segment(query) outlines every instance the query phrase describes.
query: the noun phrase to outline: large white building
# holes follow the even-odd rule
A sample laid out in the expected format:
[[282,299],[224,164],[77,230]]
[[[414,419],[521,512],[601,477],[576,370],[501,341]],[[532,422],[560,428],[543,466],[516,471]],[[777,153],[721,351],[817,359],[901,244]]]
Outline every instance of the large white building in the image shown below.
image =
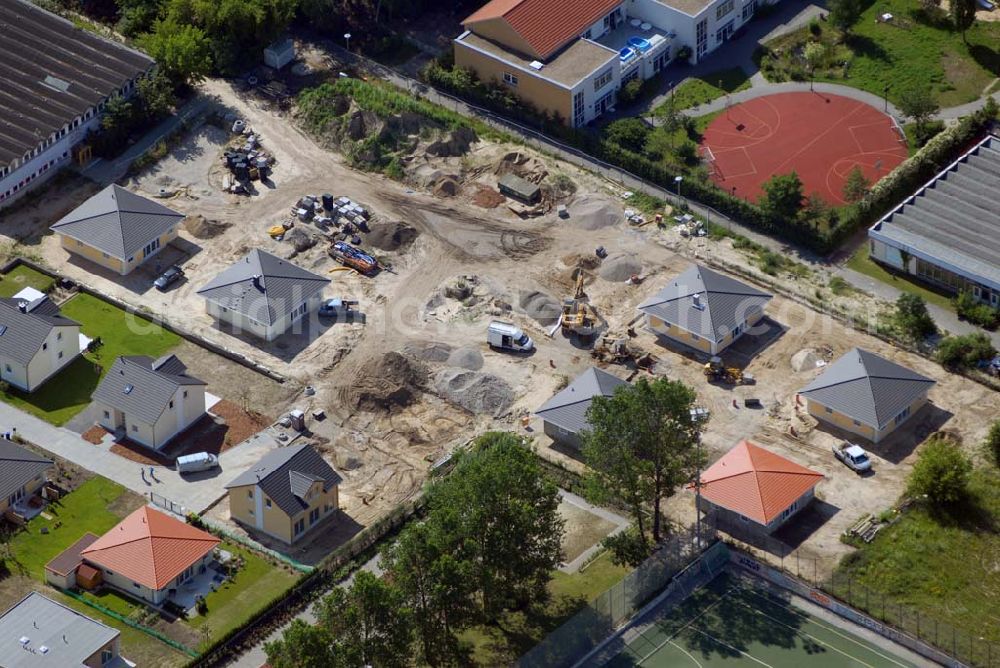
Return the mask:
[[104,39],[24,0],[0,0],[0,157],[0,210],[49,177],[76,157],[75,148],[100,124],[101,114],[108,100],[115,95],[131,96],[139,79],[151,70],[155,62],[147,56],[121,44]]

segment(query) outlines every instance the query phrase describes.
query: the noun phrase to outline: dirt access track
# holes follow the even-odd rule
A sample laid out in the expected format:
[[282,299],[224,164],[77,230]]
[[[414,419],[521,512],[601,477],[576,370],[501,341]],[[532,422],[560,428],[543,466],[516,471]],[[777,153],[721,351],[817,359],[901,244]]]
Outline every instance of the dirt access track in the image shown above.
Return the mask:
[[[209,80],[202,92],[215,98],[221,110],[247,120],[277,160],[270,184],[249,198],[220,193],[218,159],[229,133],[209,124],[193,130],[165,159],[127,185],[150,196],[164,186],[181,192],[167,203],[178,210],[221,224],[187,233],[162,255],[161,264],[181,263],[188,277],[165,294],[150,288],[156,267],[143,267],[124,279],[68,256],[46,230],[54,215],[93,190],[77,186],[22,213],[8,229],[56,269],[262,363],[316,393],[280,399],[267,414],[279,415],[293,406],[326,413],[326,419],[309,421],[312,437],[344,475],[342,539],[420,490],[432,462],[486,428],[520,429],[520,420],[592,363],[588,348],[558,334],[548,336],[562,300],[572,293],[574,268],[586,268],[585,291],[607,328],[620,332],[636,317],[636,305],[657,291],[696,256],[750,266],[729,240],[683,239],[672,230],[626,225],[619,193],[610,183],[554,160],[527,154],[550,174],[543,183],[565,176],[575,184],[575,194],[559,199],[570,207],[568,220],[551,213],[526,220],[513,215],[492,193],[499,161],[524,148],[479,141],[465,156],[426,162],[425,179],[404,184],[349,168],[338,153],[327,150],[296,129],[291,118],[267,110],[235,92],[227,82]],[[878,513],[898,499],[920,441],[940,428],[956,434],[970,449],[982,438],[988,419],[1000,413],[999,395],[782,298],[772,302],[766,331],[738,346],[731,361],[757,376],[757,386],[732,389],[708,384],[692,352],[664,346],[641,327],[632,344],[656,356],[653,373],[683,380],[697,390],[700,402],[712,412],[705,439],[712,460],[743,438],[751,438],[828,476],[819,486],[815,528],[788,541],[790,547],[831,560],[849,549],[838,541],[839,533],[865,512]],[[206,314],[196,290],[219,271],[254,247],[288,258],[292,245],[269,238],[266,229],[287,219],[291,205],[304,194],[346,195],[372,210],[379,224],[403,224],[410,232],[370,249],[392,268],[370,279],[342,270],[325,254],[325,242],[297,254],[293,262],[332,279],[325,295],[358,298],[364,321],[335,324],[310,318],[302,331],[267,344],[218,328]],[[791,357],[808,347],[835,357],[853,345],[866,347],[936,379],[931,406],[912,418],[898,435],[875,450],[876,475],[860,479],[833,459],[828,446],[840,437],[796,414],[794,396],[819,370],[793,371]],[[496,317],[517,322],[538,344],[534,355],[517,356],[491,351],[485,344],[486,324]],[[579,469],[579,457],[551,445],[532,422],[543,455]],[[683,491],[670,504],[671,515],[685,521],[693,520],[693,498]],[[787,281],[809,292],[826,285],[827,275],[818,267],[811,276]],[[455,184],[440,196],[430,194],[439,172]],[[762,400],[762,411],[741,407],[748,396]],[[610,372],[630,378],[636,369],[612,365]],[[604,245],[609,257],[599,263],[593,250]],[[638,286],[625,281],[634,273],[644,278]],[[295,226],[313,236],[311,224]],[[786,436],[793,424],[800,438]]]

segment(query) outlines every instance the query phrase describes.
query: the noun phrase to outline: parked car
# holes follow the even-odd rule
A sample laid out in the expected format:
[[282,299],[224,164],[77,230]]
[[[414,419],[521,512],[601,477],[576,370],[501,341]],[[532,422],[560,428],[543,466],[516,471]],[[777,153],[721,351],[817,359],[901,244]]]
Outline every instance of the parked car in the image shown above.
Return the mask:
[[847,442],[835,445],[832,448],[835,457],[841,461],[859,475],[872,469],[871,461],[864,449],[857,445]]
[[200,472],[212,469],[220,465],[217,456],[213,454],[205,452],[200,452],[181,456],[176,459],[176,468],[179,474]]
[[184,275],[183,270],[178,266],[175,265],[170,267],[154,281],[154,285],[159,291],[164,291],[172,284],[180,280]]
[[323,301],[318,310],[319,316],[341,319],[346,319],[352,316],[354,312],[352,308],[358,305],[358,301],[341,298],[334,298]]

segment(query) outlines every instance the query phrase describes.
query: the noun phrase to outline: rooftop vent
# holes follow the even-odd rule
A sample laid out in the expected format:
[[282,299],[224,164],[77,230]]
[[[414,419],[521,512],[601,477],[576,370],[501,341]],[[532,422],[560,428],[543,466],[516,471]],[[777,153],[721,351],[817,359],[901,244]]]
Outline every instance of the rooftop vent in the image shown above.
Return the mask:
[[541,62],[536,60],[530,63],[529,66],[533,69],[537,71],[541,71],[544,66],[545,65]]
[[19,301],[18,304],[18,308],[22,313],[26,313],[28,304],[26,301]]
[[134,385],[130,384],[126,384],[124,388],[123,393],[127,395],[131,393],[134,389]]
[[697,293],[692,296],[692,306],[699,310],[704,310],[705,306],[700,293]]
[[39,653],[43,654],[43,655],[48,653],[49,652],[49,648],[47,646],[43,645],[39,647]]
[[19,643],[23,646],[27,646],[30,642],[30,638],[26,636],[23,636],[19,638]]
[[7,330],[7,326],[3,325],[0,325],[0,336],[2,336]]

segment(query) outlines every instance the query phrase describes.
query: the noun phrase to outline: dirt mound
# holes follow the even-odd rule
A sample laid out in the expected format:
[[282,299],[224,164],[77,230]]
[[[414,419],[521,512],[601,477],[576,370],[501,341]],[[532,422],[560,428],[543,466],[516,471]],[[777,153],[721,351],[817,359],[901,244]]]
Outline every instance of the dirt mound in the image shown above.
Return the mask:
[[641,262],[637,256],[630,254],[619,254],[608,258],[603,263],[599,273],[602,278],[608,281],[615,282],[623,282],[628,280],[631,276],[640,274],[642,270],[642,266]]
[[623,220],[623,212],[615,202],[604,198],[596,197],[584,197],[576,199],[568,208],[570,220],[574,225],[586,230],[595,230],[615,225]]
[[537,291],[524,291],[520,293],[518,304],[522,310],[530,317],[543,326],[550,326],[557,321],[561,313],[560,303],[554,298],[547,294]]
[[513,390],[507,382],[495,375],[468,371],[447,370],[438,374],[434,387],[443,398],[464,408],[472,413],[498,415],[507,411],[514,401]]
[[509,153],[502,157],[494,169],[494,173],[499,176],[511,172],[532,183],[539,184],[548,174],[547,168],[541,161],[527,154],[518,151]]
[[449,133],[447,137],[434,142],[429,145],[426,150],[426,154],[440,157],[459,157],[465,155],[470,149],[472,144],[478,142],[478,137],[474,131],[470,128],[462,126],[457,128]]
[[592,271],[598,268],[601,263],[601,259],[593,254],[588,255],[578,254],[569,254],[560,259],[565,266],[572,268],[579,267],[588,271]]
[[480,207],[490,209],[496,208],[504,203],[506,199],[500,192],[495,189],[488,186],[479,185],[477,191],[472,198],[472,203]]
[[447,363],[451,366],[458,367],[474,371],[481,369],[483,365],[483,358],[481,353],[475,347],[462,347],[453,351],[448,358]]
[[401,222],[378,221],[370,225],[370,231],[366,236],[367,245],[386,251],[397,251],[410,246],[419,236],[419,232],[413,227]]
[[358,110],[351,115],[347,125],[347,134],[350,139],[359,141],[374,133],[378,132],[381,126],[378,116],[371,112],[367,111]]
[[214,238],[224,233],[232,224],[213,220],[206,219],[203,215],[198,214],[186,217],[183,224],[185,231],[198,239],[209,239]]
[[296,253],[304,252],[317,244],[317,240],[315,236],[311,234],[299,227],[293,227],[285,233],[284,240],[291,243]]
[[437,181],[433,189],[433,195],[440,197],[453,197],[458,195],[461,190],[461,185],[453,178],[449,177],[445,177]]
[[389,411],[398,406],[407,406],[415,402],[427,381],[428,373],[424,365],[396,352],[390,352],[380,357],[372,358],[360,368],[350,387],[345,389],[344,399],[355,408],[372,411]]
[[428,362],[448,362],[453,351],[453,347],[448,344],[439,342],[407,342],[402,349],[403,354],[407,355],[416,359]]
[[792,368],[797,372],[809,371],[815,369],[818,361],[822,359],[814,349],[808,348],[799,351],[792,356],[791,361]]

